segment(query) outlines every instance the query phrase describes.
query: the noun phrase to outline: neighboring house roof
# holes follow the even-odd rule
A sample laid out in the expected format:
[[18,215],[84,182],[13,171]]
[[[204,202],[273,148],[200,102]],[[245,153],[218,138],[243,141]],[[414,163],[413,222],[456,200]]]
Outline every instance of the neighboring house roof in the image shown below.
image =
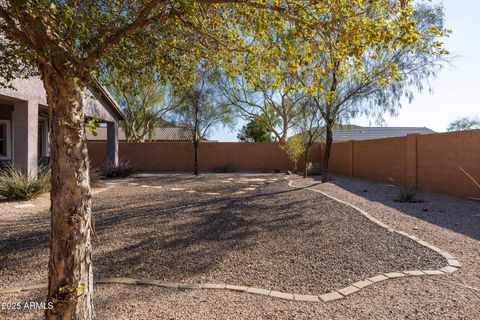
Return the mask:
[[[192,140],[191,132],[188,127],[184,126],[173,126],[169,127],[160,127],[156,128],[156,141],[188,141]],[[107,128],[103,127],[99,127],[97,130],[97,136],[95,136],[87,129],[87,140],[94,141],[107,141]],[[123,128],[119,128],[119,141],[125,141],[126,137]]]
[[[386,138],[396,137],[400,137],[405,136],[411,134],[430,134],[436,132],[425,127],[365,127],[353,125],[344,125],[342,126],[338,125],[333,128],[333,141],[336,142],[354,140],[366,140]],[[324,134],[323,135],[322,140],[325,139]],[[317,139],[318,142],[321,139]]]
[[425,127],[364,127],[352,125],[348,126],[335,127],[333,130],[333,140],[336,141],[361,140],[379,139],[383,138],[398,137],[405,136],[409,134],[428,134],[435,133],[434,131]]

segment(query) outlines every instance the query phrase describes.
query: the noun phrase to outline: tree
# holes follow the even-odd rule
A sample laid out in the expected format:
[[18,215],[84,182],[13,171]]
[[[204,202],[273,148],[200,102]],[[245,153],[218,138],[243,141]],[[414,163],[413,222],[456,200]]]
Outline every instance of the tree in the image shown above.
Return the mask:
[[271,133],[266,126],[262,125],[262,122],[254,121],[256,120],[252,120],[242,127],[241,132],[237,136],[238,140],[244,142],[271,142],[272,140]]
[[289,86],[289,82],[286,77],[278,84],[274,84],[275,81],[271,75],[267,74],[255,79],[255,87],[253,89],[246,78],[238,77],[232,82],[228,81],[223,81],[221,85],[223,93],[231,105],[235,107],[239,112],[240,116],[250,121],[254,121],[266,128],[275,136],[275,140],[285,142],[288,136],[288,132],[291,127],[293,122],[298,115],[299,108],[297,106],[302,97],[296,89]]
[[311,147],[315,141],[320,140],[323,136],[325,129],[324,122],[320,111],[312,100],[313,99],[307,97],[302,102],[300,114],[296,123],[295,127],[298,128],[299,132],[297,135],[304,145],[304,165],[303,176],[305,179],[308,175],[308,160]]
[[[51,163],[52,171],[51,206],[51,224],[48,301],[53,303],[53,308],[46,311],[47,319],[93,319],[93,276],[91,258],[91,208],[87,146],[85,142],[85,120],[82,97],[84,87],[92,84],[101,64],[115,67],[122,76],[139,74],[143,68],[136,69],[136,65],[149,66],[172,81],[188,85],[198,60],[205,59],[214,64],[221,65],[228,73],[237,74],[247,71],[255,76],[268,70],[275,71],[275,64],[280,53],[276,47],[264,46],[275,32],[288,32],[292,38],[311,37],[319,30],[336,32],[341,42],[363,44],[354,51],[345,52],[345,56],[358,57],[371,43],[380,46],[391,40],[390,30],[408,40],[414,35],[406,22],[412,7],[408,1],[400,0],[401,6],[390,0],[326,0],[321,2],[290,0],[281,1],[219,0],[175,1],[155,0],[144,1],[126,0],[121,2],[92,0],[78,1],[42,0],[32,1],[6,0],[0,2],[0,84],[6,86],[20,72],[39,75],[44,83],[50,114]],[[383,21],[371,19],[364,4],[380,7],[389,18]],[[288,67],[295,71],[303,61],[301,57]],[[244,57],[246,51],[254,58],[246,65]],[[323,47],[313,47],[309,52],[324,51]],[[308,40],[304,46],[311,46]]]
[[[367,47],[357,59],[352,59],[343,53],[357,50],[365,46],[362,42],[352,41],[350,44],[335,32],[322,33],[322,37],[309,40],[320,46],[328,46],[327,50],[313,54],[306,64],[294,73],[316,105],[325,123],[326,137],[322,167],[322,182],[328,181],[328,174],[333,132],[332,131],[334,125],[360,114],[373,117],[382,122],[383,113],[396,114],[400,106],[399,100],[405,96],[413,100],[413,89],[422,90],[424,83],[431,77],[435,76],[441,68],[447,54],[438,38],[447,35],[449,31],[443,29],[443,10],[441,6],[418,5],[407,20],[413,36],[405,38],[401,30],[398,37],[392,36],[388,42],[379,47],[373,46]],[[381,19],[383,12],[373,7],[368,7],[373,19]],[[351,24],[340,18],[339,23]],[[391,30],[392,35],[396,31]]]
[[172,109],[171,100],[169,96],[169,89],[163,80],[154,71],[146,69],[142,74],[133,77],[121,76],[114,70],[105,70],[102,74],[102,79],[116,100],[122,108],[126,115],[126,121],[122,121],[122,125],[128,142],[143,142],[147,140],[156,140],[156,129],[163,116]]
[[300,138],[299,136],[293,136],[288,139],[287,140],[281,148],[285,151],[289,160],[293,162],[294,166],[293,171],[295,173],[297,172],[298,162],[303,154],[305,153],[305,146],[303,142]]
[[216,75],[208,70],[199,70],[199,79],[190,87],[177,93],[174,104],[173,119],[183,124],[187,124],[190,129],[194,150],[194,174],[199,175],[198,155],[198,151],[201,141],[205,139],[210,130],[219,125],[229,125],[233,123],[233,115],[231,107],[219,99],[220,95],[214,82]]
[[[85,120],[82,97],[85,86],[92,84],[101,64],[115,67],[122,76],[132,76],[140,74],[144,66],[155,68],[163,75],[170,75],[180,83],[189,83],[191,66],[200,58],[208,59],[234,71],[242,68],[242,62],[233,56],[249,48],[255,50],[246,39],[264,31],[267,21],[270,28],[280,28],[289,21],[300,20],[299,11],[261,1],[243,1],[238,5],[233,1],[169,1],[157,0],[143,1],[129,0],[120,2],[87,0],[83,1],[69,1],[43,0],[33,1],[5,0],[0,3],[0,70],[2,77],[0,84],[5,86],[21,72],[28,68],[26,73],[40,75],[45,87],[50,114],[50,129],[52,179],[51,198],[51,225],[48,298],[48,302],[53,302],[53,308],[46,311],[47,319],[90,319],[94,318],[93,305],[93,278],[91,234],[92,226],[87,145],[85,141]],[[136,64],[142,66],[139,70],[135,69]]]
[[467,130],[480,129],[480,120],[479,118],[475,118],[463,117],[451,122],[446,130],[450,132],[453,131],[460,131]]

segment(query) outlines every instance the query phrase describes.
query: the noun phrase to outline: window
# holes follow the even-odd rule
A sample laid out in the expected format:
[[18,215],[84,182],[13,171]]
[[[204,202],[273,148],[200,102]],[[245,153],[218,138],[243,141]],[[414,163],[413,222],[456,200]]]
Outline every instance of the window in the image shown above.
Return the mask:
[[43,157],[48,157],[49,155],[48,134],[48,122],[47,118],[41,116],[39,117],[38,130],[38,158],[40,159]]
[[10,121],[8,120],[0,120],[0,159],[9,159],[11,158],[11,154],[10,150],[11,146],[10,135]]

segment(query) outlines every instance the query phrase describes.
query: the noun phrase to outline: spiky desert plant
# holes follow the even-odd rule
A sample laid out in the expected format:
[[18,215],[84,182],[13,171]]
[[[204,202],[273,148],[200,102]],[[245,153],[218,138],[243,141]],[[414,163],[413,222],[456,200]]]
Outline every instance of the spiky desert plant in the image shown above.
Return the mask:
[[51,182],[51,174],[49,169],[44,167],[40,167],[26,175],[18,166],[11,166],[0,172],[0,195],[9,200],[29,200],[49,191]]

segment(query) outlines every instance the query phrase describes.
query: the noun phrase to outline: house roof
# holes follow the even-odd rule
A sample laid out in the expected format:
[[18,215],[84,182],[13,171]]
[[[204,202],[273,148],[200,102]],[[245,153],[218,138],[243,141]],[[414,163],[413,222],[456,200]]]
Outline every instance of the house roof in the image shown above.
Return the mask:
[[[156,141],[188,141],[192,140],[191,132],[188,127],[184,126],[171,126],[167,127],[156,127]],[[97,135],[95,136],[87,129],[87,140],[92,141],[107,141],[107,127],[98,127],[97,130]],[[126,137],[123,128],[119,128],[119,141],[125,141]]]
[[119,116],[120,120],[126,120],[126,119],[125,115],[116,101],[112,96],[106,87],[100,83],[97,79],[94,79],[95,88],[100,92],[103,97],[109,104],[112,108],[113,111]]
[[409,134],[430,134],[436,132],[425,127],[364,127],[352,125],[348,125],[346,126],[338,126],[333,129],[333,140],[336,141],[361,140],[379,139],[383,138],[398,137],[405,136]]

